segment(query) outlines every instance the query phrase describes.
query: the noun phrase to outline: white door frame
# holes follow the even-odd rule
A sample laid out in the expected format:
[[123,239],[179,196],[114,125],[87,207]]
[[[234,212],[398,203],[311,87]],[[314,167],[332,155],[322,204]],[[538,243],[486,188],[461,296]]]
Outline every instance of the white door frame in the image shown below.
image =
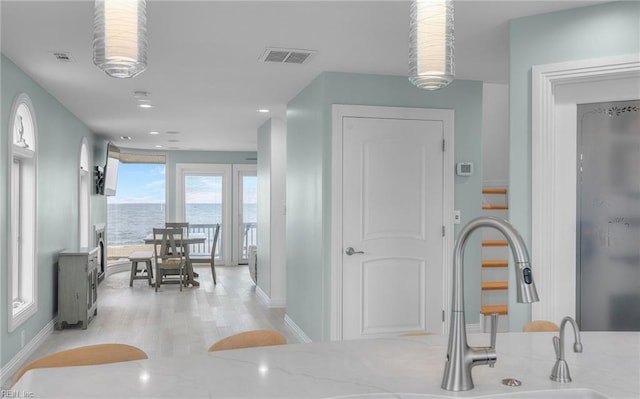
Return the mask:
[[233,264],[238,264],[242,261],[241,257],[242,235],[243,231],[241,227],[242,222],[241,218],[242,212],[241,203],[242,205],[242,194],[240,190],[242,186],[241,177],[245,175],[250,175],[257,176],[257,164],[232,164],[233,184],[233,220],[232,222],[236,229],[233,239],[233,247],[232,260]]
[[446,231],[451,233],[445,235],[443,252],[442,256],[444,264],[443,276],[443,303],[444,309],[443,334],[447,334],[450,304],[451,270],[451,261],[454,238],[453,218],[454,198],[454,110],[414,108],[387,107],[333,104],[332,109],[332,134],[331,233],[331,275],[330,340],[342,340],[342,308],[343,304],[342,289],[342,181],[343,132],[342,125],[343,118],[350,117],[434,120],[443,121],[446,145],[443,155],[443,225]]
[[90,201],[93,185],[93,177],[92,172],[89,167],[90,163],[90,158],[87,139],[84,136],[81,140],[79,155],[78,188],[78,242],[81,247],[93,247],[91,231],[91,208]]
[[[640,55],[628,55],[533,66],[532,73],[532,216],[531,224],[532,234],[531,253],[539,295],[542,301],[532,304],[532,319],[545,319],[558,322],[566,315],[575,316],[576,286],[576,140],[576,104],[584,102],[600,102],[636,99],[640,91],[637,83],[640,78]],[[601,85],[598,91],[592,89],[597,83]]]

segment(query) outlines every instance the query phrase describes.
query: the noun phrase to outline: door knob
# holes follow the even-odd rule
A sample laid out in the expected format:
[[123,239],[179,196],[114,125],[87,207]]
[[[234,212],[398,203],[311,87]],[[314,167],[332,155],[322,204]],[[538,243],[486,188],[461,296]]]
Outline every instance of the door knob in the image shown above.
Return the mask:
[[353,255],[354,254],[364,254],[364,252],[362,251],[355,251],[354,248],[350,247],[347,247],[345,251],[345,253],[349,256]]

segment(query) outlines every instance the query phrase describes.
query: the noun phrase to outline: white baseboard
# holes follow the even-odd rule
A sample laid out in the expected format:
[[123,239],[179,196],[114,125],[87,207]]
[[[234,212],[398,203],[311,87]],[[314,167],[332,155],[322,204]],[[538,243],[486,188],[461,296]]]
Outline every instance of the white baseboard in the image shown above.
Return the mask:
[[298,338],[301,343],[309,343],[313,342],[296,323],[295,323],[286,313],[284,319],[286,325],[291,328]]
[[26,362],[29,358],[51,334],[53,332],[57,317],[56,317],[44,326],[42,330],[21,349],[0,371],[0,384],[3,390],[9,387],[13,376]]
[[270,300],[268,296],[260,287],[256,285],[256,294],[261,303],[262,303],[268,307],[269,307]]
[[286,298],[271,298],[258,286],[256,286],[256,293],[259,300],[269,308],[282,308],[286,307]]

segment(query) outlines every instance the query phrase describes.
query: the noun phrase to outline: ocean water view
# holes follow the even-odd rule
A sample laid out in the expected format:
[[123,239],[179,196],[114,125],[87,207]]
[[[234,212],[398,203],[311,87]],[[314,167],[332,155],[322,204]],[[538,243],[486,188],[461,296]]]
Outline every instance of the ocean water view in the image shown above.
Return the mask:
[[[161,203],[119,203],[117,204],[108,204],[107,211],[108,226],[107,235],[107,241],[109,246],[132,245],[139,245],[144,244],[144,237],[151,234],[152,228],[164,226],[166,215],[166,205]],[[186,220],[191,224],[216,224],[222,222],[222,204],[204,203],[206,204],[186,204]],[[257,204],[244,204],[243,213],[244,223],[256,223]]]

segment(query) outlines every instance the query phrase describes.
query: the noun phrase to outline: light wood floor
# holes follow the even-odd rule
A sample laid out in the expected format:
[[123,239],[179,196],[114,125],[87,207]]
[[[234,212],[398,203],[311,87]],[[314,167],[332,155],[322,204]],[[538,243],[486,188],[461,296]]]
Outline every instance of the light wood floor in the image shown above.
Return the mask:
[[188,287],[181,292],[176,284],[163,285],[157,293],[148,285],[146,280],[134,280],[133,287],[129,287],[129,272],[117,273],[109,276],[98,287],[98,313],[86,330],[70,328],[54,332],[36,351],[29,359],[34,359],[47,354],[79,346],[101,343],[123,343],[136,346],[146,352],[149,358],[179,356],[206,352],[209,346],[220,339],[238,332],[255,329],[275,329],[285,334],[289,343],[299,342],[295,334],[284,322],[285,309],[267,308],[257,297],[255,287],[249,275],[247,266],[216,267],[218,284],[214,286],[209,265],[196,265],[194,270],[200,274],[198,288]]

